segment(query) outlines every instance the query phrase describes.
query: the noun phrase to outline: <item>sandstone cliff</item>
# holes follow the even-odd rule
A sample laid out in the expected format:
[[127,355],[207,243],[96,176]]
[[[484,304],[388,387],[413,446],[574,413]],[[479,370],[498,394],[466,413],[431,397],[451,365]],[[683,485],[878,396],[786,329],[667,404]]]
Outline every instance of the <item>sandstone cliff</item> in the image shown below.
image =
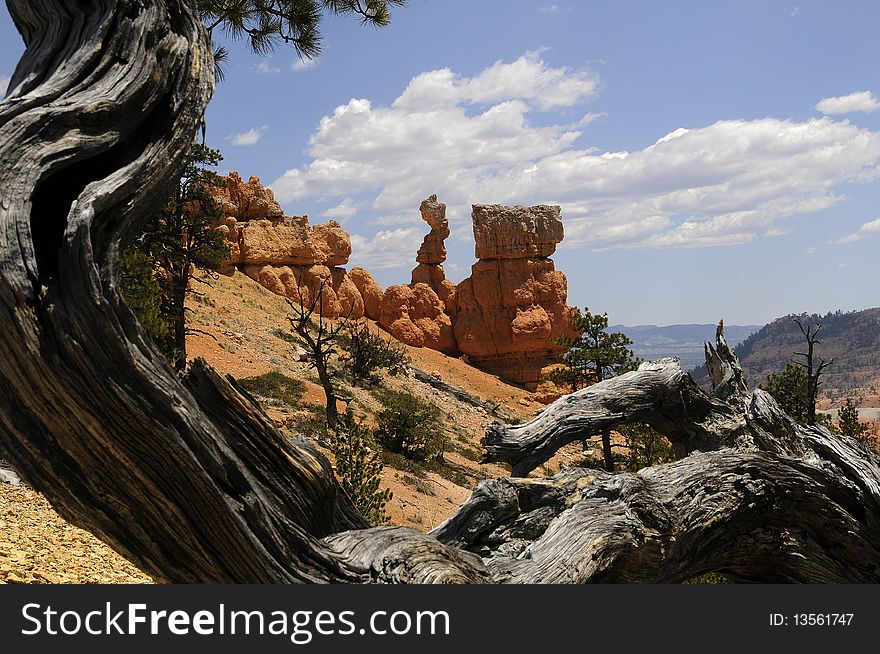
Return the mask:
[[[226,232],[231,255],[228,264],[238,266],[243,272],[269,290],[306,305],[317,299],[320,288],[324,289],[315,310],[327,317],[348,316],[359,318],[369,313],[360,288],[342,266],[348,263],[352,248],[349,234],[335,221],[311,227],[307,216],[285,216],[271,190],[263,187],[258,178],[252,177],[245,184],[234,170],[211,194],[226,216],[219,228]],[[368,285],[372,312],[378,316],[375,281]]]

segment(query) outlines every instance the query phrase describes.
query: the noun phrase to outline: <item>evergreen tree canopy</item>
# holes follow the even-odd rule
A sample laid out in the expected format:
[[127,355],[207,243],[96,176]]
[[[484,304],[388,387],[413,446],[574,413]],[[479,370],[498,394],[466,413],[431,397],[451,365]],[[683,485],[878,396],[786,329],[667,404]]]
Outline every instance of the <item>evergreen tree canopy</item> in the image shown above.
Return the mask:
[[[565,336],[557,340],[557,344],[569,348],[562,357],[563,368],[559,368],[550,373],[547,379],[560,386],[569,386],[572,392],[637,368],[640,361],[629,348],[633,343],[625,334],[618,332],[606,333],[609,323],[607,314],[592,314],[586,306],[583,311],[573,307],[570,318],[570,326],[574,332],[581,335],[575,339]],[[606,430],[601,433],[605,469],[609,471],[615,470],[610,431]],[[583,438],[583,443],[585,451],[588,446],[587,438]]]
[[[219,184],[219,177],[204,166],[216,166],[222,159],[220,152],[195,143],[190,152],[178,186],[160,211],[146,224],[142,233],[129,248],[128,259],[130,265],[140,261],[142,277],[144,261],[150,261],[157,284],[149,287],[142,278],[123,276],[122,294],[147,331],[154,336],[162,331],[151,312],[155,310],[156,299],[143,299],[144,292],[158,292],[158,300],[161,306],[160,319],[167,324],[164,338],[157,338],[157,342],[177,369],[186,367],[186,352],[185,299],[191,288],[193,266],[206,270],[215,270],[230,256],[225,233],[216,227],[223,215],[210,192],[211,187]],[[131,249],[141,253],[136,256]]]
[[[252,51],[258,54],[268,54],[280,44],[291,44],[303,59],[313,59],[321,54],[320,22],[325,13],[342,16],[349,15],[359,17],[362,23],[379,27],[387,26],[390,22],[392,6],[404,6],[408,0],[197,0],[196,7],[209,32],[217,28],[233,39],[247,39]],[[215,59],[218,65],[218,77],[223,77],[222,64],[228,57],[227,51],[221,47],[215,49]]]
[[169,335],[168,324],[163,311],[161,287],[156,279],[152,261],[148,255],[135,247],[129,247],[124,251],[121,259],[120,290],[128,305],[138,319],[141,325],[155,342],[164,347]]
[[772,373],[768,375],[766,385],[759,385],[760,388],[768,392],[791,418],[802,424],[809,424],[809,401],[807,373],[803,367],[793,362],[789,362],[781,373]]
[[841,434],[858,438],[863,438],[870,428],[869,423],[861,422],[859,418],[859,412],[852,398],[847,398],[838,413],[838,428]]
[[561,358],[565,367],[552,372],[548,378],[559,386],[570,386],[572,391],[635,369],[640,362],[629,348],[634,343],[624,334],[619,332],[607,333],[608,323],[607,314],[593,314],[585,307],[583,313],[577,308],[572,309],[570,323],[573,330],[581,335],[576,339],[565,336],[556,341],[561,346],[570,348]]

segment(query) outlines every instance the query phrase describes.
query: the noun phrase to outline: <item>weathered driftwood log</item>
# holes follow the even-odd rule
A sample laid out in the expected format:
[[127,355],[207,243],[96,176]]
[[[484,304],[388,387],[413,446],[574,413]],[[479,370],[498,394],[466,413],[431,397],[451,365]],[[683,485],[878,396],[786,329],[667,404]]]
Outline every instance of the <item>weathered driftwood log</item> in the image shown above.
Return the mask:
[[522,425],[506,427],[496,423],[489,426],[485,439],[485,462],[509,462],[514,476],[523,476],[552,457],[562,446],[619,425],[635,422],[647,423],[669,437],[679,456],[685,456],[695,450],[717,449],[719,445],[730,444],[743,427],[741,418],[734,408],[719,400],[708,397],[672,358],[642,364],[638,370],[602,382],[562,397],[531,421]]
[[605,581],[674,582],[708,571],[719,571],[738,581],[876,582],[880,579],[880,459],[856,440],[794,423],[765,391],[747,391],[739,363],[727,344],[720,324],[715,347],[707,343],[707,359],[718,398],[711,398],[684,376],[674,360],[645,364],[638,370],[560,399],[535,420],[519,427],[492,426],[487,433],[489,459],[510,461],[523,472],[542,462],[557,448],[605,426],[643,420],[666,432],[677,446],[699,443],[702,450],[674,463],[629,474],[611,474],[594,470],[568,469],[551,479],[518,478],[483,481],[462,509],[432,533],[442,542],[480,554],[497,581],[575,583]]
[[478,553],[498,582],[525,583],[648,582],[659,583],[678,582],[709,571],[720,572],[737,581],[766,582],[876,582],[880,577],[880,548],[877,495],[856,484],[838,470],[768,453],[727,450],[694,454],[675,463],[643,470],[637,474],[614,474],[572,467],[551,479],[508,479],[484,481],[461,511],[433,533],[440,541]]
[[0,454],[66,518],[96,534],[157,579],[181,582],[424,582],[677,581],[708,570],[720,570],[739,580],[878,581],[879,461],[856,442],[793,423],[764,392],[749,393],[721,332],[709,366],[716,384],[715,398],[705,395],[673,362],[660,362],[562,399],[527,426],[491,429],[487,437],[489,458],[510,462],[520,476],[583,433],[634,421],[648,422],[670,436],[683,460],[633,475],[569,470],[550,480],[506,479],[483,482],[460,511],[431,535],[401,528],[369,529],[335,481],[329,463],[306,441],[287,441],[243,390],[199,361],[184,375],[175,375],[146,337],[115,289],[120,249],[167,195],[211,93],[213,69],[209,39],[185,0],[6,0],[27,47],[0,109]]

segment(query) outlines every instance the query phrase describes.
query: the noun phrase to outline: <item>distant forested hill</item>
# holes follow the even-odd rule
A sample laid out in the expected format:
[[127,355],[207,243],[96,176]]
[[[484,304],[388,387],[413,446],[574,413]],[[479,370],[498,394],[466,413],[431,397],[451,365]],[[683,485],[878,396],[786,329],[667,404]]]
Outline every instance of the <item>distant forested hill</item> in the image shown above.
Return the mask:
[[[651,360],[673,356],[679,357],[683,370],[689,370],[704,363],[704,341],[715,341],[716,324],[680,324],[666,326],[646,325],[632,326],[616,325],[609,327],[608,331],[625,333],[634,343],[632,350],[640,359]],[[741,342],[760,329],[760,325],[725,325],[725,333],[730,344],[734,345]]]
[[[778,318],[750,336],[735,348],[751,387],[764,382],[770,372],[780,372],[793,357],[793,351],[805,352],[805,340],[794,319],[800,318],[805,322],[823,324],[818,336],[820,343],[816,347],[816,354],[827,360],[834,359],[834,364],[828,368],[822,378],[825,398],[834,401],[847,397],[858,397],[866,401],[876,397],[880,383],[880,307],[849,312],[838,311],[821,316],[804,314],[799,316],[791,315]],[[692,372],[695,379],[703,385],[708,383],[705,364]]]

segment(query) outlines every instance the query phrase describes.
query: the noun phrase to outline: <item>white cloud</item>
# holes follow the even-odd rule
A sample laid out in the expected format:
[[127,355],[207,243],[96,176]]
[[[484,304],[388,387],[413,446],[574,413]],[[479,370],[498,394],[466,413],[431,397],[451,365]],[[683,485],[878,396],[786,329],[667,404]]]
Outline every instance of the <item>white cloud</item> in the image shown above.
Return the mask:
[[346,197],[340,204],[325,211],[322,215],[324,217],[343,220],[352,217],[358,212],[361,207],[360,203],[356,202],[350,197]]
[[0,74],[0,95],[5,95],[8,89],[9,83],[11,82],[11,78],[3,74]]
[[805,248],[804,253],[810,255],[815,253],[819,251],[820,248],[817,246],[810,246],[810,247]]
[[845,183],[880,178],[880,133],[827,117],[798,121],[767,118],[756,120],[723,120],[707,126],[675,129],[640,150],[600,152],[577,143],[583,131],[565,120],[533,120],[533,113],[556,101],[570,114],[594,94],[599,80],[589,71],[549,67],[538,53],[528,53],[513,63],[497,63],[468,79],[445,69],[417,75],[391,106],[378,106],[366,99],[353,99],[322,119],[309,141],[309,164],[289,170],[271,185],[285,203],[307,197],[359,201],[377,217],[369,223],[382,228],[383,239],[361,241],[373,251],[400,246],[384,236],[402,231],[393,227],[414,224],[416,249],[424,230],[416,212],[421,200],[435,192],[446,205],[453,234],[469,231],[470,203],[561,204],[567,233],[563,247],[616,248],[694,247],[739,244],[787,233],[798,215],[818,212],[842,200],[838,187]]
[[415,259],[416,253],[424,237],[425,229],[416,227],[391,230],[381,230],[370,239],[357,234],[351,234],[352,250],[352,255],[349,263],[352,267],[357,266],[365,267],[369,270],[376,270],[396,268],[410,264],[415,265]]
[[257,144],[261,139],[265,132],[269,129],[268,125],[264,125],[258,128],[252,128],[244,132],[232,134],[226,137],[226,140],[230,141],[233,146],[251,146]]
[[264,61],[259,63],[256,67],[257,72],[261,74],[277,74],[281,72],[281,70],[279,66],[269,64],[269,63]]
[[412,79],[402,95],[395,100],[393,108],[402,111],[424,111],[466,104],[490,104],[517,100],[524,101],[543,110],[573,106],[590,98],[598,91],[599,77],[588,69],[551,68],[545,64],[541,57],[543,51],[529,51],[511,63],[499,61],[472,78],[463,78],[447,68],[423,73]]
[[291,66],[291,70],[298,72],[306,71],[311,69],[315,67],[319,64],[319,60],[316,58],[309,59],[309,58],[304,59],[298,58],[292,62]]
[[799,14],[801,10],[801,6],[793,6],[789,14],[789,18],[793,18],[799,15]]
[[585,114],[581,120],[577,123],[577,127],[584,128],[598,121],[599,120],[607,117],[607,113],[602,112],[600,113],[589,113]]
[[555,4],[547,6],[542,6],[538,9],[540,13],[544,13],[555,14],[560,12],[560,8]]
[[840,244],[852,243],[868,237],[880,234],[880,217],[878,219],[865,223],[860,227],[858,231],[852,234],[842,237],[833,242]]
[[862,91],[843,96],[824,98],[816,105],[816,109],[821,112],[828,115],[835,115],[856,112],[872,112],[880,108],[880,101],[869,91]]

